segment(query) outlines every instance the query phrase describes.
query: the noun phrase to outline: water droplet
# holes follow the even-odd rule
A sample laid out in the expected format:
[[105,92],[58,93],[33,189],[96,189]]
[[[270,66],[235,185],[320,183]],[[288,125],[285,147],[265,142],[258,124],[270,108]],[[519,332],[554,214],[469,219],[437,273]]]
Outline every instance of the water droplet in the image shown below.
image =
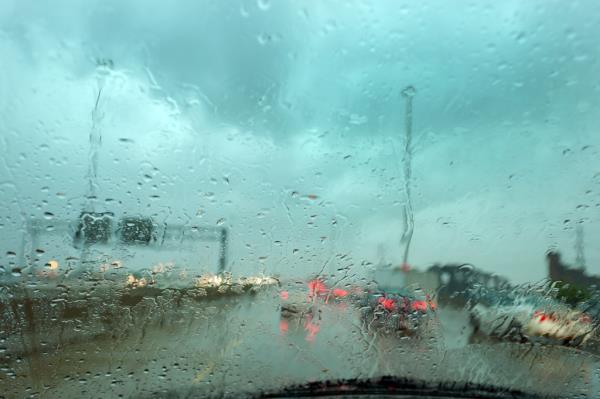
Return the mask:
[[44,217],[46,220],[50,220],[54,218],[54,214],[50,212],[44,212]]
[[271,35],[264,33],[262,33],[257,36],[258,43],[261,45],[265,45],[271,42],[272,40],[272,39]]
[[225,218],[221,218],[217,220],[216,224],[219,226],[224,224],[225,222]]
[[355,114],[354,113],[350,115],[350,118],[349,123],[355,125],[360,125],[364,124],[368,122],[368,117],[364,115],[361,115]]
[[258,0],[257,3],[258,6],[260,10],[266,11],[270,9],[271,5],[271,4],[270,0]]
[[459,267],[459,270],[464,271],[470,272],[474,270],[474,269],[473,265],[468,264],[464,264]]
[[402,91],[402,95],[406,97],[413,97],[416,93],[416,89],[412,86],[408,86]]

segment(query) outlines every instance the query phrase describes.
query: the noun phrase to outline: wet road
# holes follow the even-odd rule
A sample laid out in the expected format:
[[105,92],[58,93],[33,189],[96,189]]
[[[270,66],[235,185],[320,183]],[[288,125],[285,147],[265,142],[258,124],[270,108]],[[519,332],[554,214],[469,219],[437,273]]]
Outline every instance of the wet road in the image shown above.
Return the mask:
[[[290,321],[284,329],[280,319],[278,293],[272,289],[257,294],[206,301],[179,303],[177,311],[165,312],[156,299],[146,298],[123,312],[128,312],[129,327],[92,339],[88,333],[82,343],[59,344],[51,338],[59,330],[38,336],[42,343],[40,352],[11,356],[11,346],[4,349],[0,379],[0,390],[6,398],[35,397],[79,397],[102,398],[125,397],[184,397],[191,392],[236,397],[239,392],[254,392],[314,380],[395,375],[434,380],[468,381],[505,386],[545,393],[568,392],[591,398],[598,387],[598,363],[595,357],[574,349],[503,343],[468,345],[470,330],[464,310],[439,309],[432,330],[420,337],[397,337],[366,330],[353,306],[323,306],[310,327],[302,320]],[[86,325],[69,327],[86,333]]]

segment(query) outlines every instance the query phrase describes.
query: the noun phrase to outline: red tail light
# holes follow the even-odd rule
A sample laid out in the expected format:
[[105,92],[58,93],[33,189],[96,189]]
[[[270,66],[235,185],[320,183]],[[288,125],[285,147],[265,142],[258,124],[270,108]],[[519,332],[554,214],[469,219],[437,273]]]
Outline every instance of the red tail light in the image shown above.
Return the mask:
[[326,294],[327,288],[326,290],[325,284],[321,281],[317,279],[315,279],[308,282],[309,296],[310,297],[316,296],[320,296]]
[[427,302],[423,300],[414,300],[416,301],[412,301],[411,306],[412,310],[427,311]]
[[285,335],[288,331],[289,330],[289,326],[288,321],[284,320],[280,320],[279,325],[279,330],[281,335]]
[[538,318],[540,323],[547,321],[557,321],[557,316],[553,313],[549,313],[549,314],[539,310],[538,310],[534,312],[533,317],[534,318]]
[[437,307],[437,303],[433,300],[429,294],[426,294],[426,300],[428,304],[430,309],[433,311],[435,311]]
[[383,297],[379,297],[381,298],[378,298],[378,303],[383,306],[385,310],[391,311],[395,309],[396,305],[395,301],[392,299]]
[[320,325],[312,322],[312,316],[307,316],[306,320],[304,324],[304,328],[307,332],[306,339],[308,341],[314,341],[316,337],[320,330]]

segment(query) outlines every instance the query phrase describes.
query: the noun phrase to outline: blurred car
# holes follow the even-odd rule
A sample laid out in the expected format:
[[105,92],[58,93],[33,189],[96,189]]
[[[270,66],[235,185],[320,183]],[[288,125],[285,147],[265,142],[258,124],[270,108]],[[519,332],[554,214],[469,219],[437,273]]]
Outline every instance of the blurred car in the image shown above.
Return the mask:
[[347,288],[329,287],[323,279],[315,278],[307,282],[285,287],[280,292],[280,329],[281,333],[287,333],[291,326],[301,327],[309,333],[309,339],[317,334],[320,328],[319,322],[322,314],[323,307],[335,308],[355,311],[357,316],[366,330],[371,331],[375,329],[390,332],[400,332],[406,335],[415,335],[431,327],[430,322],[437,306],[435,302],[429,295],[423,294],[422,298],[418,297],[407,290],[388,292],[357,286],[352,286]]
[[329,304],[338,303],[344,298],[348,297],[350,291],[339,288],[328,288],[323,280],[316,278],[304,283],[295,283],[284,286],[280,292],[281,306],[281,316],[285,318],[295,317],[305,314],[310,314],[315,311],[319,304]]
[[348,305],[348,301],[350,297],[350,291],[340,288],[328,287],[323,279],[315,278],[305,282],[301,281],[284,284],[279,294],[280,304],[280,319],[279,328],[282,335],[286,335],[291,328],[296,331],[301,330],[306,331],[306,340],[313,341],[320,330],[321,311],[323,306],[338,307],[344,310]]
[[560,344],[570,346],[579,346],[585,344],[594,333],[595,327],[588,314],[559,303],[527,303],[499,304],[495,305],[478,303],[470,309],[470,323],[473,328],[471,342],[476,342],[482,339],[488,338],[521,342],[527,342],[538,341],[555,344]]
[[385,332],[399,332],[405,335],[417,335],[431,329],[437,305],[434,299],[426,293],[420,297],[406,290],[392,292],[378,291],[366,293],[361,300],[361,316],[366,325],[367,329],[376,329]]

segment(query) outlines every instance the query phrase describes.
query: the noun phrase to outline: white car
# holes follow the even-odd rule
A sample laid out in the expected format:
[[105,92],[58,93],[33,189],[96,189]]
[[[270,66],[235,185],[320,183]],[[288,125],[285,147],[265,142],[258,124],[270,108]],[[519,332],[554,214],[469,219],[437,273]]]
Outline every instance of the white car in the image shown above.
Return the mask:
[[487,306],[479,303],[471,309],[470,318],[473,329],[472,341],[480,336],[523,342],[535,341],[539,339],[570,346],[578,346],[584,344],[594,333],[595,328],[588,315],[577,310],[571,309],[561,305],[538,307],[526,303],[510,305],[493,305]]

